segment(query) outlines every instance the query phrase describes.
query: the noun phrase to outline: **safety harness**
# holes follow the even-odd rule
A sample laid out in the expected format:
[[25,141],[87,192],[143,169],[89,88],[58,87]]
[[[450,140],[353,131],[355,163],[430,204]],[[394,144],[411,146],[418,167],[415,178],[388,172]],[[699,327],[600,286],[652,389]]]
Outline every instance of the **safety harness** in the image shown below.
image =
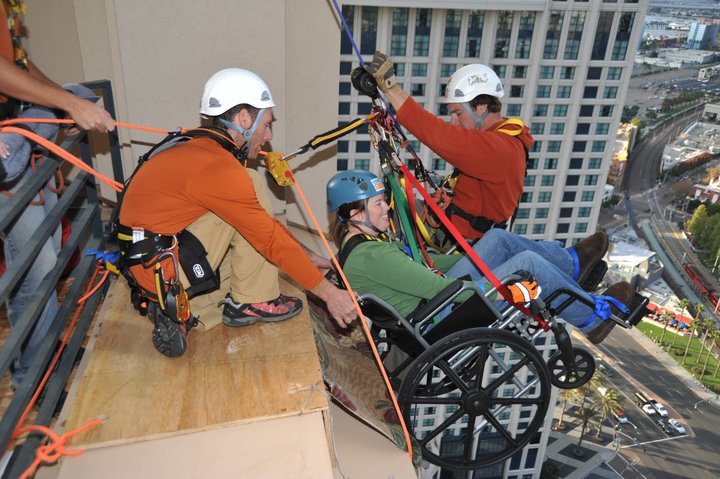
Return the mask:
[[[448,198],[443,197],[443,200],[447,202],[446,215],[449,217],[456,215],[466,220],[472,228],[481,233],[485,233],[493,228],[499,228],[504,229],[508,226],[508,221],[497,222],[481,215],[473,215],[463,210]],[[525,175],[527,175],[527,168],[529,160],[529,152],[525,145],[519,137],[523,130],[525,125],[521,120],[515,118],[511,118],[504,121],[497,126],[494,131],[502,132],[507,135],[518,139],[522,146],[526,156]],[[450,187],[451,191],[450,196],[451,196],[459,175],[463,172],[456,167],[444,183]],[[514,212],[510,219],[510,223],[511,227],[518,209],[519,199]],[[505,127],[511,125],[521,127],[518,129],[510,129]]]
[[[203,137],[212,139],[242,163],[246,160],[245,152],[233,141],[226,131],[217,128],[203,127],[194,129],[174,131],[140,157],[138,164],[126,182],[123,191],[119,193],[117,205],[113,212],[110,223],[113,229],[111,235],[117,237],[121,255],[117,265],[118,272],[126,278],[131,289],[131,300],[136,308],[142,313],[146,313],[147,301],[157,302],[164,313],[177,322],[193,327],[198,321],[190,313],[189,299],[196,295],[217,289],[220,284],[219,276],[211,267],[207,259],[207,253],[201,242],[188,230],[184,230],[174,235],[164,235],[141,228],[127,226],[119,223],[119,215],[125,194],[132,180],[144,163],[156,154],[195,138]],[[155,290],[151,291],[141,286],[132,275],[129,269],[140,264],[145,269],[153,268],[155,277]],[[163,260],[172,260],[175,273],[169,278],[165,277],[162,265]],[[180,266],[185,273],[191,285],[186,291],[176,277]],[[179,258],[176,258],[175,250],[178,246]]]

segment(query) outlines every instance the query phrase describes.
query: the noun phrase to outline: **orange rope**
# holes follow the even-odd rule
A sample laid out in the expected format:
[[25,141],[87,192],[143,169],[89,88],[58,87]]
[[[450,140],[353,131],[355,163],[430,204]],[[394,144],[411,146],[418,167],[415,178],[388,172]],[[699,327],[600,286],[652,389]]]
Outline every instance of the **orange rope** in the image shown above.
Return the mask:
[[345,285],[358,313],[362,327],[372,351],[381,373],[393,405],[397,414],[407,443],[408,451],[411,461],[413,460],[413,455],[412,446],[409,433],[392,387],[366,322],[362,319],[363,315],[355,294],[328,242],[316,218],[313,213],[307,200],[299,184],[294,176],[290,173],[294,184],[307,212],[312,220],[313,224],[321,239]]
[[[13,434],[11,441],[16,439],[27,431],[40,431],[51,439],[48,445],[39,447],[36,453],[36,458],[32,465],[24,472],[21,478],[26,478],[33,474],[38,465],[42,462],[54,462],[63,455],[75,456],[84,453],[80,450],[72,451],[64,450],[64,445],[68,438],[100,423],[100,420],[93,420],[78,428],[59,436],[53,431],[45,426],[35,425],[22,427],[35,404],[42,390],[45,386],[68,342],[76,326],[80,315],[84,307],[84,303],[88,296],[96,291],[99,286],[92,286],[99,273],[99,267],[96,267],[93,275],[87,286],[84,296],[78,302],[78,307],[56,352],[36,390],[19,421]],[[100,281],[101,285],[105,278]]]

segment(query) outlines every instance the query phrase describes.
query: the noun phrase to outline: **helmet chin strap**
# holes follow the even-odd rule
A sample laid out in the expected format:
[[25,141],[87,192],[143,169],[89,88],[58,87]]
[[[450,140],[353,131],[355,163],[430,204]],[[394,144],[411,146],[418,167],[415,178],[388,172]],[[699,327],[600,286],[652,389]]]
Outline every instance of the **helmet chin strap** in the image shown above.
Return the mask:
[[486,109],[486,110],[482,115],[478,115],[470,106],[468,103],[462,103],[463,108],[468,112],[475,122],[475,128],[479,129],[484,121],[487,117],[490,111]]
[[226,120],[222,119],[220,121],[223,125],[232,130],[242,135],[245,140],[244,144],[241,148],[241,153],[243,156],[247,156],[250,141],[258,126],[262,118],[265,109],[259,109],[255,119],[252,125],[249,129],[245,129],[236,124]]
[[[348,218],[347,221],[348,223],[360,226],[364,226],[379,234],[385,233],[379,229],[369,221],[367,213],[366,212],[366,217],[365,221],[359,221]],[[365,212],[369,211],[368,210],[368,199],[365,199],[364,202],[365,208]]]

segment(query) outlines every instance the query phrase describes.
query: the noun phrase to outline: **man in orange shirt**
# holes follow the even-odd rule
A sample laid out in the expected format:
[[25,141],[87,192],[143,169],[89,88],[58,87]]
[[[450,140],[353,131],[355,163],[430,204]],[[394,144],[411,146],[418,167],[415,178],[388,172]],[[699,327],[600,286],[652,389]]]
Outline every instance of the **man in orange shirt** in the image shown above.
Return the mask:
[[365,65],[365,69],[374,76],[378,86],[397,112],[397,120],[418,139],[459,171],[454,191],[455,195],[447,212],[451,220],[465,238],[473,240],[479,238],[489,229],[495,227],[505,228],[506,222],[514,213],[523,190],[527,152],[534,142],[527,127],[518,119],[508,120],[500,115],[501,104],[499,99],[505,95],[500,80],[491,68],[478,64],[464,66],[454,73],[448,83],[445,100],[451,118],[449,124],[422,108],[397,84],[392,59],[381,52],[376,52],[372,62]]
[[[201,267],[179,268],[179,279],[186,289],[195,284],[192,279],[206,278],[226,260],[231,269],[228,293],[224,300],[223,323],[229,326],[244,326],[259,321],[273,322],[288,319],[300,312],[303,303],[298,299],[280,294],[278,268],[283,270],[302,287],[324,300],[340,327],[346,327],[356,316],[353,302],[346,291],[338,289],[324,277],[318,268],[330,268],[330,262],[304,248],[281,223],[275,220],[260,175],[244,166],[244,159],[256,159],[263,146],[273,138],[272,130],[274,102],[265,81],[251,72],[236,67],[216,72],[207,82],[202,96],[200,113],[213,120],[213,132],[232,146],[231,152],[214,138],[204,136],[171,146],[150,157],[135,173],[125,192],[120,208],[119,222],[138,243],[146,239],[172,239],[166,251],[149,254],[147,258],[162,259],[164,279],[177,277],[175,267],[188,249],[183,238],[188,232],[198,239],[207,252],[208,272]],[[169,356],[180,356],[186,349],[186,327],[162,315],[156,315],[152,341],[160,352]],[[130,275],[145,292],[156,291],[153,261],[142,260],[130,266]],[[125,256],[133,257],[131,250]]]

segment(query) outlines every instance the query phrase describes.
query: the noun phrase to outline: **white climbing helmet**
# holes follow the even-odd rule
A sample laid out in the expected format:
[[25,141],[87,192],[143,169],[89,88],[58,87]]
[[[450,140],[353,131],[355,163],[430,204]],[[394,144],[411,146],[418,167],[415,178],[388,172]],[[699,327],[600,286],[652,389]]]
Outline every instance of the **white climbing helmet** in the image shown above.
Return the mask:
[[239,68],[229,68],[217,72],[206,82],[201,100],[200,111],[202,115],[213,117],[218,116],[235,106],[241,104],[247,104],[260,109],[270,108],[275,106],[271,93],[266,83],[255,73]]
[[451,77],[447,85],[445,97],[441,103],[467,103],[478,95],[483,94],[501,98],[504,96],[504,90],[501,82],[498,76],[490,67],[480,64],[471,64],[458,69]]

